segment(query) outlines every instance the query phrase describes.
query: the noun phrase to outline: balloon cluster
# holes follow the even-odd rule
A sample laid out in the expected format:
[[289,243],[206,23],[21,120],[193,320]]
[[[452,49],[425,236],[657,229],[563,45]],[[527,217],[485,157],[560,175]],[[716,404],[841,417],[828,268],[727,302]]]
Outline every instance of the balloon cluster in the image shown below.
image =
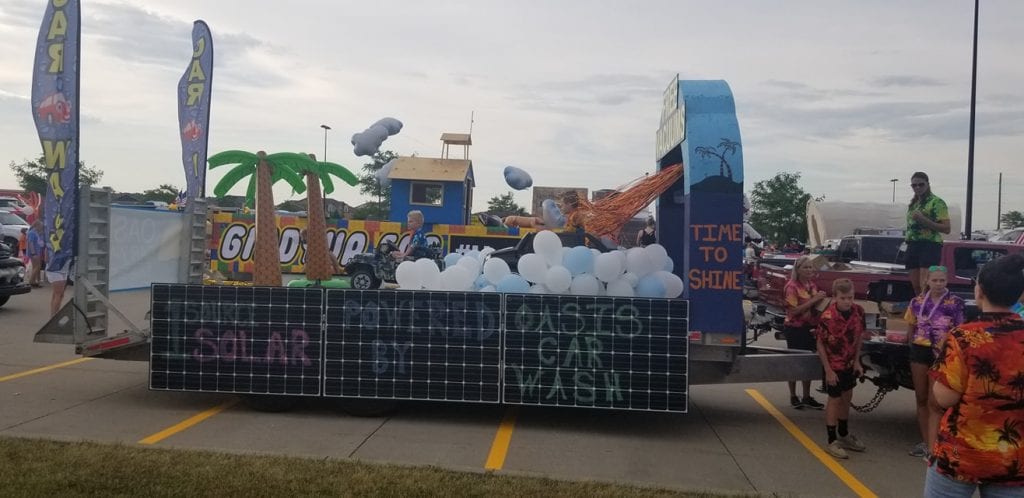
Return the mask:
[[402,122],[394,118],[386,117],[379,120],[362,132],[352,135],[351,143],[354,147],[353,152],[356,156],[371,156],[379,152],[379,148],[387,138],[400,132],[403,126]]
[[499,258],[487,258],[493,249],[488,247],[480,251],[470,251],[465,254],[452,253],[445,256],[443,272],[431,259],[400,263],[395,277],[402,289],[418,289],[515,293],[597,295],[622,297],[675,298],[683,293],[683,281],[672,272],[673,263],[662,246],[655,244],[646,247],[612,251],[605,253],[583,246],[563,247],[558,236],[550,231],[541,231],[534,237],[534,252],[521,256],[518,262],[518,273],[513,273],[506,262]]

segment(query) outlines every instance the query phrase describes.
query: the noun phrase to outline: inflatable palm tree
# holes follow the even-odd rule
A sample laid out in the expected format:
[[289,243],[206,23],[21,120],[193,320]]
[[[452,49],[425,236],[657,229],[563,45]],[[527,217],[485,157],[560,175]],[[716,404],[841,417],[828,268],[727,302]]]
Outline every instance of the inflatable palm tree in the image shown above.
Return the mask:
[[296,192],[305,192],[305,186],[295,171],[308,167],[313,161],[303,154],[293,153],[278,153],[267,155],[263,150],[255,154],[243,151],[231,150],[216,154],[207,160],[211,169],[228,164],[237,165],[226,174],[216,186],[213,193],[218,197],[223,197],[236,184],[249,176],[249,180],[246,197],[249,206],[255,198],[256,220],[253,284],[259,286],[280,286],[282,282],[279,251],[279,240],[272,189],[273,184],[281,180],[288,182]]
[[352,186],[358,184],[358,177],[339,164],[315,160],[315,155],[309,154],[310,161],[299,166],[294,172],[305,176],[306,181],[308,225],[306,239],[306,282],[296,281],[296,286],[306,286],[318,282],[328,282],[335,273],[335,266],[327,244],[326,229],[326,220],[321,184],[323,184],[323,193],[328,194],[334,192],[334,183],[331,177],[336,177]]

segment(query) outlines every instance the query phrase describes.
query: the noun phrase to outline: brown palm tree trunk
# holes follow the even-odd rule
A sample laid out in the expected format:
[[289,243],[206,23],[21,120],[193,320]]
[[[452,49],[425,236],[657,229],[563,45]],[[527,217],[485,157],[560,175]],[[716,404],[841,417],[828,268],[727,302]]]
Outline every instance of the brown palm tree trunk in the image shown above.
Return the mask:
[[275,214],[272,187],[272,166],[265,161],[266,152],[258,151],[256,202],[256,237],[254,255],[254,276],[253,283],[257,286],[282,286],[282,279],[279,250],[279,237]]
[[318,175],[313,172],[306,172],[307,192],[307,217],[308,224],[305,268],[307,280],[313,281],[330,279],[334,273],[334,265],[332,264],[330,252],[327,244],[326,227],[323,199]]

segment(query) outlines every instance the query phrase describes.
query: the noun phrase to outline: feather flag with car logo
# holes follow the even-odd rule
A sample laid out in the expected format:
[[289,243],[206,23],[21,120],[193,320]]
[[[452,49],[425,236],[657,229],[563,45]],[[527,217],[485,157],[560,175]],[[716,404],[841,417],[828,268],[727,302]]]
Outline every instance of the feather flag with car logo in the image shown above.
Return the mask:
[[80,3],[76,0],[52,0],[47,2],[35,51],[31,97],[32,112],[42,147],[47,179],[43,218],[45,224],[47,271],[66,272],[77,251],[76,240],[79,187],[79,86],[80,54]]
[[189,199],[205,196],[205,183],[208,140],[208,129],[210,113],[210,99],[212,86],[213,46],[211,33],[206,23],[198,19],[193,25],[192,40],[193,51],[188,66],[179,82],[177,94],[178,100],[179,134],[182,147],[182,158],[186,179],[186,192]]

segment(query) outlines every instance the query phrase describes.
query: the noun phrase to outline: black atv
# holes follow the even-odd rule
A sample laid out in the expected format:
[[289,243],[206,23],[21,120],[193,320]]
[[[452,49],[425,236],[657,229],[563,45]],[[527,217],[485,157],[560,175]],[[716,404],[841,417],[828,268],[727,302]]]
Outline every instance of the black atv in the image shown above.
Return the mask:
[[396,282],[395,273],[399,264],[404,261],[415,260],[426,258],[432,259],[443,270],[443,258],[441,254],[440,246],[436,244],[423,248],[416,249],[411,256],[403,260],[397,260],[390,254],[399,248],[391,241],[382,241],[372,253],[362,253],[354,255],[345,266],[345,273],[349,276],[352,289],[379,289],[383,281]]

